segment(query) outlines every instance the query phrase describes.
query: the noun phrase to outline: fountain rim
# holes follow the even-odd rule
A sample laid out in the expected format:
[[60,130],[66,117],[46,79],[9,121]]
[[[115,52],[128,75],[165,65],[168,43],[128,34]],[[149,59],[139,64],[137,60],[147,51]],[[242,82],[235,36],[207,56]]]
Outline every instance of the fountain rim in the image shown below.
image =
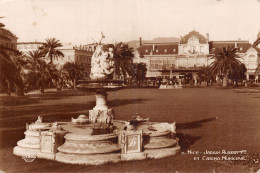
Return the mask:
[[[84,91],[94,91],[101,90],[112,91],[120,89],[124,88],[123,87],[121,84],[125,81],[122,80],[110,79],[88,79],[84,80],[79,80],[79,84],[75,87],[78,89]],[[108,85],[111,84],[117,84],[115,85]]]
[[111,79],[86,79],[85,80],[81,80],[77,81],[81,84],[84,83],[123,83],[124,81],[125,80]]

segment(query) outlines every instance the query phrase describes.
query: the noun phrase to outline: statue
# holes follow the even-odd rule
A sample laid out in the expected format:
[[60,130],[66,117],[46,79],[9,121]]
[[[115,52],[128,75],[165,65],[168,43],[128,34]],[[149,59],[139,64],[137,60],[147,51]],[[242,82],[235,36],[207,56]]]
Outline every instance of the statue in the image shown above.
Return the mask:
[[101,42],[104,37],[103,33],[101,33],[102,35],[101,39],[97,45],[96,49],[91,59],[91,71],[90,78],[93,79],[107,79],[108,75],[112,74],[114,71],[114,61],[112,60],[113,56],[113,50],[112,48],[108,48],[108,50],[104,50],[104,46]]
[[37,121],[36,120],[35,124],[41,124],[42,122],[42,118],[43,120],[42,116],[38,116]]

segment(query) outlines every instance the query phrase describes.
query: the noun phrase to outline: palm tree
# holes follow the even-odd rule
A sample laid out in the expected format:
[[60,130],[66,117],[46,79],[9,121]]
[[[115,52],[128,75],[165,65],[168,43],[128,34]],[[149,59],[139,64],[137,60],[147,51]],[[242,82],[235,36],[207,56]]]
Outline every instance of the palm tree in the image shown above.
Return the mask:
[[53,58],[64,57],[64,55],[60,50],[56,49],[63,46],[62,45],[59,41],[54,38],[48,38],[44,44],[43,42],[43,44],[40,48],[40,49],[44,54],[50,58],[50,63],[54,62],[53,61]]
[[260,43],[260,30],[259,33],[258,33],[256,41],[253,43],[253,47],[257,47]]
[[260,72],[260,63],[259,63],[255,71],[254,76],[256,77]]
[[246,64],[241,63],[238,69],[238,71],[233,71],[233,73],[230,73],[228,76],[228,78],[232,80],[234,82],[235,86],[238,86],[238,81],[244,81],[242,80],[246,79],[246,75],[247,69],[245,65]]
[[15,72],[15,66],[11,60],[10,56],[4,51],[3,47],[0,47],[0,80],[0,84],[1,90],[5,91],[9,96],[11,93],[11,84],[12,86],[15,82],[15,75],[13,75],[13,72]]
[[65,64],[64,65],[62,69],[65,75],[65,77],[66,77],[73,82],[73,89],[76,89],[76,80],[77,80],[81,77],[82,77],[84,73],[84,69],[83,66],[80,65],[74,62],[68,62]]
[[[259,33],[258,33],[256,41],[253,43],[253,47],[257,48],[256,47],[260,44],[260,30]],[[254,76],[256,77],[260,72],[260,64],[258,64],[257,68],[256,68]]]
[[106,50],[110,48],[113,48],[113,56],[112,60],[114,61],[115,66],[115,70],[113,74],[114,76],[118,76],[123,75],[125,80],[128,74],[128,76],[133,76],[133,64],[134,50],[133,48],[128,46],[128,45],[121,42],[120,43],[105,45],[103,47],[104,50]]
[[134,65],[134,77],[136,82],[137,80],[137,85],[140,86],[140,84],[144,82],[147,70],[146,64],[144,63],[136,63],[132,64]]
[[213,81],[213,76],[211,70],[212,69],[208,66],[204,66],[200,68],[198,72],[198,74],[199,78],[203,81],[206,81],[208,87],[209,82],[212,81]]
[[210,64],[210,65],[212,72],[212,74],[217,75],[223,75],[223,79],[222,84],[223,87],[226,87],[228,82],[228,75],[233,73],[237,73],[239,72],[239,68],[241,64],[241,62],[237,59],[240,58],[237,53],[238,51],[238,49],[233,47],[228,47],[230,46],[226,47],[228,48],[224,47],[221,49],[218,48],[214,50],[214,54],[212,58],[215,60]]
[[[16,56],[12,58],[7,52],[8,48],[6,47],[2,44],[0,44],[0,81],[1,89],[6,92],[7,92],[8,95],[12,94],[10,93],[15,90],[15,91],[18,96],[23,95],[24,95],[24,82],[21,75],[21,69],[22,64],[20,64],[21,66],[18,66],[19,63],[16,63]],[[10,39],[6,37],[0,33],[0,38],[6,40]],[[0,28],[5,26],[4,25],[4,24],[0,23]],[[11,50],[14,51],[15,53],[15,50]]]
[[30,51],[28,52],[28,56],[30,59],[30,69],[33,75],[36,80],[36,86],[40,86],[40,89],[41,93],[44,93],[44,90],[46,86],[52,82],[52,80],[57,80],[59,79],[59,75],[58,71],[54,65],[50,63],[48,64],[43,60],[40,58],[44,57],[45,53],[39,50],[34,50],[36,51]]

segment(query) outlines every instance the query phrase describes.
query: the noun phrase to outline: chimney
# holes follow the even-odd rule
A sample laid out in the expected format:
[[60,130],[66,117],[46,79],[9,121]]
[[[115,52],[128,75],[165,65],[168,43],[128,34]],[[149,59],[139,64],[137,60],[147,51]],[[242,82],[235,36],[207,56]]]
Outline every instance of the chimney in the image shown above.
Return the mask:
[[206,36],[207,41],[209,41],[209,33],[207,33]]
[[141,37],[139,38],[140,48],[142,45],[142,38]]

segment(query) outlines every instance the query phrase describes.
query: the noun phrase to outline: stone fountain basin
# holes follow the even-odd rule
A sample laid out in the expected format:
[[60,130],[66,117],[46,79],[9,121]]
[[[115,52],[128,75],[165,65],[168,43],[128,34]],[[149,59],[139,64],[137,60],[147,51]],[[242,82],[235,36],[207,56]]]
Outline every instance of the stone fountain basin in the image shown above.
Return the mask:
[[96,91],[102,89],[106,90],[107,91],[112,91],[117,90],[122,88],[122,85],[120,85],[124,82],[122,80],[106,79],[102,79],[94,80],[90,79],[88,80],[79,80],[79,82],[80,84],[76,86],[76,88],[82,91],[88,92],[91,91]]
[[113,142],[117,137],[118,136],[114,134],[94,135],[86,135],[69,133],[69,134],[64,135],[66,136],[64,137],[66,141],[62,146],[58,147],[59,152],[63,153],[72,154],[78,154],[82,155],[87,154],[87,155],[92,154],[100,154],[118,152],[120,151],[120,148],[114,143]]
[[122,157],[120,139],[122,139],[120,135],[126,131],[124,129],[126,121],[114,120],[113,123],[114,126],[113,133],[107,133],[101,134],[93,133],[92,125],[84,123],[84,124],[68,122],[58,122],[58,125],[61,126],[66,134],[63,138],[65,142],[58,147],[56,153],[49,153],[41,151],[39,131],[37,130],[29,130],[25,132],[25,139],[20,140],[14,150],[14,154],[21,156],[28,156],[28,154],[40,158],[45,158],[67,163],[78,164],[95,165],[104,164],[110,162],[114,163],[123,160],[130,160],[150,158],[155,158],[155,159],[167,157],[175,155],[180,151],[180,147],[178,144],[178,139],[170,137],[171,131],[164,126],[163,123],[149,122],[143,122],[139,125],[138,125],[136,130],[143,130],[143,150],[140,154],[143,156],[139,158]]

